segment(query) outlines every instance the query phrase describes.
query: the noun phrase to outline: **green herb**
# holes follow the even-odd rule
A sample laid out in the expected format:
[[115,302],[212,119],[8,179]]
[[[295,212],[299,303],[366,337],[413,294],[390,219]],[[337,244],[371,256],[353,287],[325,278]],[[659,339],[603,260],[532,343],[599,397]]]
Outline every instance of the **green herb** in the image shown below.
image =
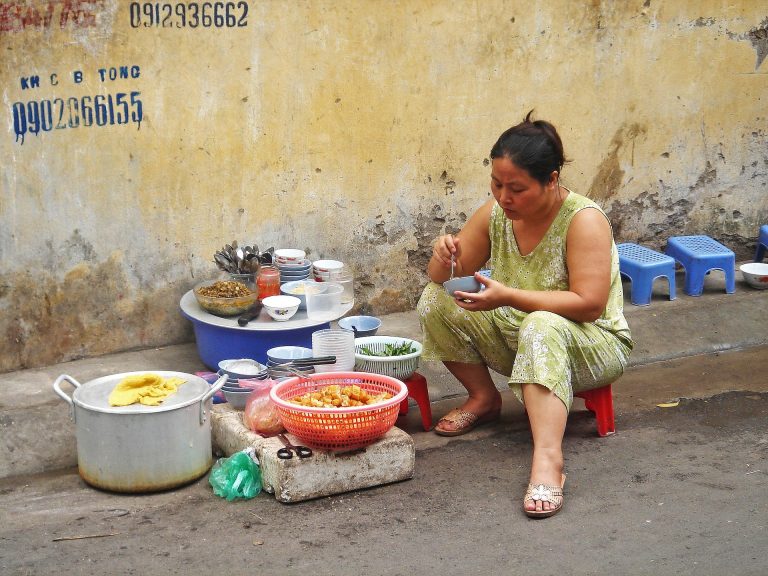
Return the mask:
[[362,346],[360,350],[362,354],[370,356],[381,356],[385,357],[400,356],[406,355],[417,351],[411,342],[404,341],[398,344],[386,343],[383,350],[379,351],[370,350],[372,349],[367,346]]

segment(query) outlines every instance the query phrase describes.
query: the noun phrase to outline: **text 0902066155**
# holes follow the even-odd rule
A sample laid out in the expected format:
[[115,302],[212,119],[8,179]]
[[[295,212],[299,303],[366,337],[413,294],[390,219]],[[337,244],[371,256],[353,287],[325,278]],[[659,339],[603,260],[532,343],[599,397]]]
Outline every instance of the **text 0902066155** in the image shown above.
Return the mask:
[[100,94],[93,96],[70,97],[65,99],[60,97],[12,103],[14,132],[17,142],[20,138],[22,144],[27,133],[38,135],[41,132],[81,127],[134,124],[139,128],[143,117],[143,108],[139,91],[133,91],[128,93]]

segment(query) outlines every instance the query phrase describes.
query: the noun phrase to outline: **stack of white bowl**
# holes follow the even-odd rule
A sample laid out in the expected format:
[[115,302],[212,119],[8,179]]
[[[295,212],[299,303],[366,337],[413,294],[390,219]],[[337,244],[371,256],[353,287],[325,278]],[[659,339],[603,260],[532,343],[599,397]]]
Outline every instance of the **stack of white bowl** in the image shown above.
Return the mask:
[[312,263],[312,273],[315,280],[322,282],[327,281],[341,273],[344,268],[344,262],[333,260],[319,260]]
[[306,254],[303,250],[293,249],[277,249],[274,254],[274,261],[280,273],[280,279],[281,283],[307,279],[309,277],[312,266],[311,262],[306,258]]
[[328,356],[336,356],[336,362],[333,364],[315,366],[315,372],[351,371],[354,369],[355,361],[354,332],[340,329],[324,329],[313,332],[312,337],[312,348],[313,356],[317,357]]

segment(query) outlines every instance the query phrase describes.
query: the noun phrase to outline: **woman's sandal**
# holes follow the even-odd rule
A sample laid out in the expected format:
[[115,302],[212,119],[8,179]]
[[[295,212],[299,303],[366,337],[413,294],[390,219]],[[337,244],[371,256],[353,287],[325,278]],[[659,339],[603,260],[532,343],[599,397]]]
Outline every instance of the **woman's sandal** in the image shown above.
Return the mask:
[[[545,518],[553,516],[561,510],[564,504],[563,491],[566,475],[562,473],[560,486],[555,486],[540,484],[529,484],[526,494],[523,501],[523,509],[526,515],[532,518]],[[530,510],[526,509],[525,504],[529,501],[534,501],[549,502],[552,507],[548,510]]]
[[[498,420],[500,416],[500,408],[482,416],[476,414],[468,411],[456,408],[452,410],[438,421],[434,429],[436,434],[444,436],[457,436],[465,434],[469,432],[479,425],[486,424]],[[449,430],[440,428],[441,423],[446,422],[453,424],[456,428]]]

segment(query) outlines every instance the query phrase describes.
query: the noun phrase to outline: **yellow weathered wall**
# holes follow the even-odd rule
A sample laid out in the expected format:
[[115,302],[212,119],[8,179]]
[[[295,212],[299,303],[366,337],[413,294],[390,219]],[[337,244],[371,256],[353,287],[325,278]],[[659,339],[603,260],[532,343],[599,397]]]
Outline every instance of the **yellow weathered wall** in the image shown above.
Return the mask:
[[[228,242],[308,249],[312,256],[343,259],[356,273],[358,303],[376,314],[412,308],[426,279],[423,272],[433,238],[444,229],[455,230],[488,195],[488,151],[498,135],[532,108],[559,127],[571,162],[564,170],[563,183],[602,202],[611,216],[618,239],[660,247],[669,235],[704,232],[726,243],[743,259],[752,252],[758,224],[768,222],[766,120],[768,5],[754,0],[627,1],[269,0],[218,4],[236,19],[247,13],[241,28],[230,18],[190,27],[194,2],[132,3],[121,0],[0,0],[0,84],[2,88],[0,155],[0,371],[192,339],[191,327],[178,311],[179,297],[199,280],[218,275],[211,255]],[[140,123],[69,127],[68,99],[135,93],[144,113]],[[54,125],[17,137],[13,111],[51,100]],[[171,27],[155,26],[142,11],[172,9]],[[113,81],[100,79],[98,70],[122,67],[135,72]],[[58,97],[65,103],[60,123]]]

